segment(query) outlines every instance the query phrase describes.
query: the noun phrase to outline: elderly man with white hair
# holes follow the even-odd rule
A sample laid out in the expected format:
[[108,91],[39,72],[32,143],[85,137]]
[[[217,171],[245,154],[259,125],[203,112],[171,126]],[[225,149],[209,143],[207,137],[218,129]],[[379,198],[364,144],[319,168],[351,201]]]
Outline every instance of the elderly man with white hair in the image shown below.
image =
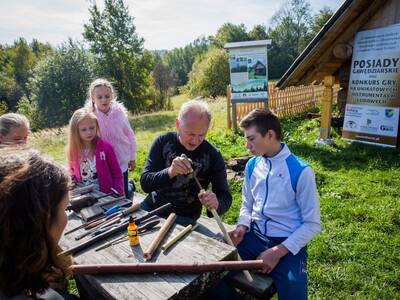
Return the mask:
[[[220,215],[226,212],[230,207],[232,200],[227,181],[225,164],[220,152],[205,139],[211,120],[211,114],[206,102],[199,100],[192,100],[183,104],[176,120],[176,132],[168,132],[156,138],[152,145],[144,168],[142,173],[140,182],[143,190],[149,194],[142,204],[142,208],[149,211],[168,203],[173,204],[171,209],[160,216],[165,217],[171,212],[177,213],[177,223],[184,225],[193,224],[200,217],[202,205],[209,209],[215,208]],[[195,181],[194,176],[196,176],[205,191],[201,191]],[[206,191],[210,183],[212,187],[211,191]],[[211,212],[206,212],[211,216]]]

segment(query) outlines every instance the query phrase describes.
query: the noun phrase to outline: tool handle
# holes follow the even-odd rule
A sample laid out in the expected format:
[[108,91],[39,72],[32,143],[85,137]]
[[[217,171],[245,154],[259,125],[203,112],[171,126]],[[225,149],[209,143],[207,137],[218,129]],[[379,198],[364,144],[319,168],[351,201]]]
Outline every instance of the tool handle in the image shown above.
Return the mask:
[[[214,208],[210,209],[210,210],[219,227],[223,234],[225,239],[229,245],[235,247],[230,237],[217,212]],[[246,278],[250,283],[251,281],[252,283],[253,279],[251,275],[247,270],[243,270],[243,272]],[[237,257],[240,262],[242,260],[238,252]]]
[[140,208],[141,203],[132,203],[131,207],[130,207],[126,209],[121,212],[122,216],[124,216],[124,217],[136,211]]

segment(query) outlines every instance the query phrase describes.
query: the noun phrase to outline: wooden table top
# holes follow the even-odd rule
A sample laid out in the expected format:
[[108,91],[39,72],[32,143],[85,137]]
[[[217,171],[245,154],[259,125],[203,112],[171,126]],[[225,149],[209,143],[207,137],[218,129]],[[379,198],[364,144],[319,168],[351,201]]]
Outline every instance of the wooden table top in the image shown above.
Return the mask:
[[[177,274],[179,273],[112,275],[98,275],[94,276],[88,275],[83,276],[85,281],[91,290],[85,291],[90,295],[97,294],[96,298],[101,297],[105,299],[183,299],[194,298],[202,293],[223,276],[222,272],[210,272],[197,274]],[[230,246],[195,231],[188,234],[164,252],[160,251],[160,246],[184,228],[178,224],[174,224],[154,254],[150,262],[174,263],[185,263],[211,261],[231,260],[235,259],[236,249]],[[96,252],[94,249],[119,236],[126,235],[126,230],[122,232],[97,243],[89,248],[78,253],[74,258],[76,264],[103,264],[144,262],[143,252],[158,233],[158,230],[153,230],[140,236],[140,246],[130,248],[128,240],[118,244]],[[81,229],[61,238],[60,245],[65,250],[85,240],[76,241],[75,237],[86,230]],[[70,214],[66,231],[82,224],[81,220],[74,214]],[[135,193],[134,201],[141,201],[143,196]],[[143,215],[145,211],[138,211],[132,215],[137,216]]]

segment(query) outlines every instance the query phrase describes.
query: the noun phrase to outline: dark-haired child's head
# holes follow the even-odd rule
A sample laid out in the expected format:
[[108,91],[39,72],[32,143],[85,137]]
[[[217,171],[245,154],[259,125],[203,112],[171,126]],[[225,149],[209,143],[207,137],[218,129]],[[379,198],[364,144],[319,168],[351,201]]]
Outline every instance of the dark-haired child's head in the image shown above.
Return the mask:
[[6,147],[0,149],[0,259],[0,292],[8,296],[14,296],[19,294],[34,295],[49,287],[44,275],[54,267],[60,266],[57,256],[58,243],[67,222],[65,210],[68,203],[68,188],[69,178],[65,170],[33,149],[17,147]]

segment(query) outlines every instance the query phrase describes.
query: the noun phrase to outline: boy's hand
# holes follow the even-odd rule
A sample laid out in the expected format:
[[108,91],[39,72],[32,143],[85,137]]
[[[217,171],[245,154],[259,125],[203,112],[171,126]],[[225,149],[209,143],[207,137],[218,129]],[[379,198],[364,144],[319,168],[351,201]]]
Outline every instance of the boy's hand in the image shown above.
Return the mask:
[[262,273],[271,273],[278,263],[279,263],[280,259],[288,253],[288,249],[284,246],[281,243],[280,245],[270,248],[266,250],[259,255],[257,259],[259,259],[263,260],[263,264]]
[[136,161],[134,160],[132,160],[128,162],[128,167],[129,171],[134,171],[136,167]]
[[234,230],[230,232],[229,231],[229,235],[235,247],[243,240],[244,236],[247,231],[247,227],[243,225],[238,225],[235,230]]

